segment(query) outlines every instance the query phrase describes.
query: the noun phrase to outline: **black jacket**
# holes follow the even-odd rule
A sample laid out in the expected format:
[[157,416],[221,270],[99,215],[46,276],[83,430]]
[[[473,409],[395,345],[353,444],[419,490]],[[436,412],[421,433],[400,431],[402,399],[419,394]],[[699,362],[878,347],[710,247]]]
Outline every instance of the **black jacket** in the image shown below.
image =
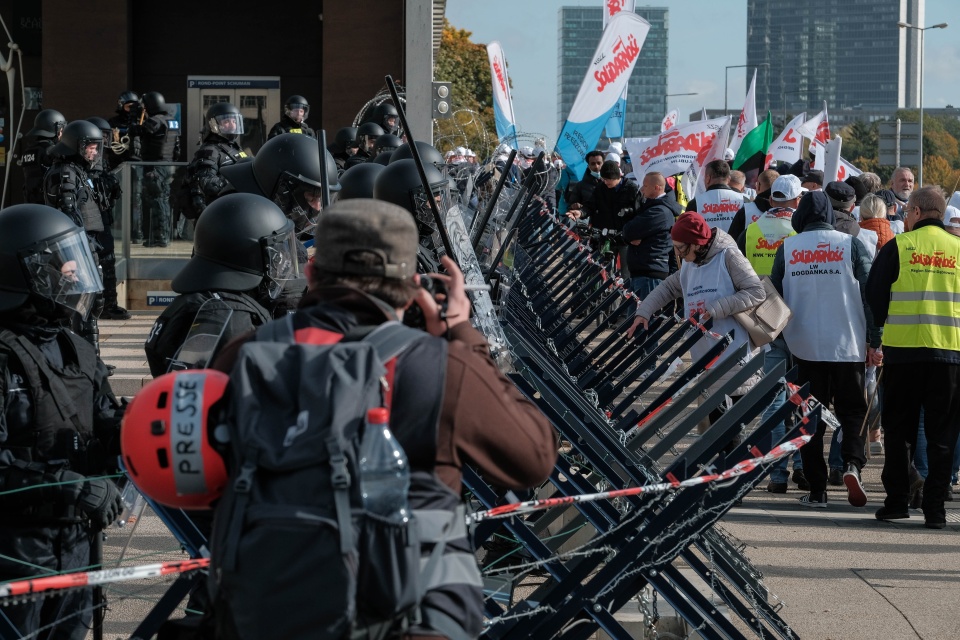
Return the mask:
[[594,191],[601,182],[599,178],[593,176],[588,169],[584,173],[583,177],[579,182],[575,182],[568,185],[566,195],[566,200],[568,204],[578,203],[582,205],[590,201]]
[[[740,208],[734,217],[728,230],[728,234],[735,238],[739,238],[748,225],[746,222],[745,206]],[[771,203],[769,199],[771,194],[770,189],[757,194],[754,203],[761,212],[765,212],[771,208]]]
[[624,225],[623,230],[624,241],[628,243],[635,240],[642,240],[638,245],[628,244],[627,263],[631,276],[641,276],[664,279],[670,274],[670,260],[672,253],[672,243],[670,232],[676,218],[682,211],[671,192],[658,199],[638,199],[635,217]]
[[610,229],[621,230],[626,222],[632,219],[639,189],[636,183],[622,179],[620,183],[613,189],[608,188],[602,182],[596,187],[590,200],[582,205],[582,217],[589,220],[593,227],[599,229]]
[[280,121],[271,128],[268,134],[268,139],[290,132],[302,134],[312,138],[317,138],[315,131],[304,122],[299,124],[284,114]]

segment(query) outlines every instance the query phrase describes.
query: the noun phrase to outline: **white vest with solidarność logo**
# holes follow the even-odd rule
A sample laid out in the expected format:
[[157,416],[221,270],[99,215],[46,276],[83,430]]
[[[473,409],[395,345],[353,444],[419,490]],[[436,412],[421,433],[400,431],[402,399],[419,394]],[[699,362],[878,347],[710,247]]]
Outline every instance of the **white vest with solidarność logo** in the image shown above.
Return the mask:
[[783,335],[791,352],[797,357],[808,361],[829,362],[864,362],[866,353],[866,324],[859,284],[853,272],[852,251],[853,236],[834,230],[815,230],[786,238],[783,245],[785,270],[783,285],[784,299],[794,315],[783,331]]
[[708,226],[715,227],[727,232],[736,214],[744,205],[744,198],[741,193],[731,190],[722,188],[709,190],[697,197],[697,206],[698,212],[707,222]]

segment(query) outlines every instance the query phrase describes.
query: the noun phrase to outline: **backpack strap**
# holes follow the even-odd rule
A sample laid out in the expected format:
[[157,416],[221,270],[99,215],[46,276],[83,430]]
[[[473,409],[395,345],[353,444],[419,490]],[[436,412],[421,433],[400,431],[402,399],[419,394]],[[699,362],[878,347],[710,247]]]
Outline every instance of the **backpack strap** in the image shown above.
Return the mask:
[[429,336],[428,333],[408,327],[397,321],[389,321],[380,325],[363,337],[362,341],[372,344],[379,358],[386,370],[384,396],[384,406],[388,409],[392,409],[392,397],[397,358],[402,353],[412,344]]

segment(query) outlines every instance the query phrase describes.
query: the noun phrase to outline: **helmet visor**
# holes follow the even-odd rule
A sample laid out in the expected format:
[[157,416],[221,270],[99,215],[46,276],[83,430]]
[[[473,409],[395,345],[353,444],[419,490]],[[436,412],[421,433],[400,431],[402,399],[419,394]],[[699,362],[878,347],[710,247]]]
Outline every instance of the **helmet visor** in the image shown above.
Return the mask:
[[285,283],[298,277],[299,273],[297,255],[297,243],[293,226],[289,224],[284,230],[260,240],[264,253],[265,277],[268,282],[268,293],[271,299],[276,299],[283,292]]
[[228,139],[235,139],[244,133],[244,123],[243,116],[238,113],[229,113],[220,115],[211,118],[209,123],[211,131]]
[[285,113],[288,117],[296,122],[301,123],[309,116],[309,105],[301,103],[291,103],[286,105]]
[[45,240],[31,247],[21,254],[23,262],[27,270],[31,288],[36,294],[77,312],[85,317],[93,306],[95,295],[103,290],[102,281],[91,253],[88,239],[81,228],[56,237]]
[[78,145],[78,153],[88,164],[90,168],[95,167],[102,157],[103,145],[103,138],[80,138]]
[[[422,187],[418,187],[412,193],[415,209],[415,216],[421,235],[427,235],[436,230],[436,220],[429,202]],[[433,198],[436,203],[441,219],[445,218],[446,213],[454,203],[451,193],[448,180],[444,180],[430,185]]]

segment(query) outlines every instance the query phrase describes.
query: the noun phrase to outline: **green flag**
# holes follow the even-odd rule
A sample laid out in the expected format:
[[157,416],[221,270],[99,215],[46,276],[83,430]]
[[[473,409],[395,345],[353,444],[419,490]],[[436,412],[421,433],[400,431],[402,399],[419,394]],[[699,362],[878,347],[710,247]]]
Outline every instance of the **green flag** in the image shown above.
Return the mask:
[[763,171],[767,151],[773,140],[773,129],[771,115],[769,110],[766,119],[759,125],[746,134],[742,141],[732,165],[733,169],[745,172],[755,169]]

